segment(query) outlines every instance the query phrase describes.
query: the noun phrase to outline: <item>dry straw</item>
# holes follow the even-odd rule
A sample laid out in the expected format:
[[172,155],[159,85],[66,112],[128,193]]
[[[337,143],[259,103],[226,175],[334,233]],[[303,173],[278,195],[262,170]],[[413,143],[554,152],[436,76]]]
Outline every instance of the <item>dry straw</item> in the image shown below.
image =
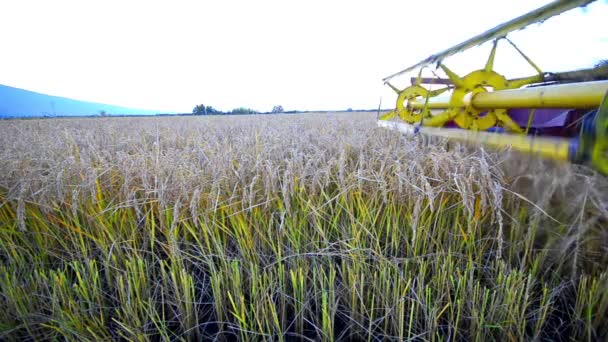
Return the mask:
[[314,340],[451,340],[606,339],[608,335],[608,249],[606,179],[583,167],[554,164],[523,156],[472,149],[441,140],[411,138],[375,127],[374,114],[356,113],[345,115],[312,115],[28,120],[0,121],[0,308],[0,339],[137,340],[226,338],[284,340],[298,338]]

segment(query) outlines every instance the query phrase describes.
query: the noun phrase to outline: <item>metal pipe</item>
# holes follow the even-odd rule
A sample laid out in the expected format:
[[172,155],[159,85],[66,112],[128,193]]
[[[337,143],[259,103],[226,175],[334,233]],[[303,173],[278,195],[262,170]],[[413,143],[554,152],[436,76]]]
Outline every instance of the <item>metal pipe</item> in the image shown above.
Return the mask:
[[[426,108],[431,109],[447,109],[449,106],[450,97],[442,96],[440,97],[429,98],[427,103]],[[425,106],[425,98],[420,100],[412,100],[408,103],[410,107],[416,109],[423,109]]]
[[[608,90],[608,81],[594,81],[590,82],[583,82],[544,86],[487,92],[478,93],[473,97],[468,99],[474,107],[481,110],[488,109],[541,108],[595,108],[599,106],[604,96]],[[444,109],[449,108],[450,99],[446,97],[429,98],[427,109]],[[424,100],[409,101],[408,105],[413,108],[419,109],[424,107]]]
[[482,144],[494,148],[510,148],[524,153],[540,155],[546,158],[563,161],[572,161],[575,155],[577,148],[576,139],[538,137],[534,137],[525,135],[507,134],[500,134],[481,131],[476,131],[448,128],[438,128],[422,126],[415,126],[405,123],[386,121],[378,121],[378,126],[395,130],[408,134],[413,134],[420,133],[431,136],[448,138],[448,139],[467,143]]
[[499,134],[482,131],[477,131],[449,128],[420,127],[420,133],[434,136],[443,137],[467,143],[482,144],[494,148],[511,148],[518,151],[530,154],[536,154],[546,158],[564,161],[569,161],[571,158],[571,147],[574,143],[571,139],[561,138],[535,137],[526,135],[512,134]]
[[497,26],[487,31],[448,49],[436,54],[432,55],[420,62],[412,66],[384,78],[383,81],[385,82],[395,77],[418,68],[441,61],[445,58],[452,55],[475,46],[497,38],[506,36],[510,32],[522,29],[531,24],[544,21],[551,17],[575,8],[587,5],[596,0],[558,0],[511,20]]
[[585,82],[516,89],[479,93],[474,96],[471,100],[473,106],[478,109],[487,109],[502,108],[506,109],[519,108],[595,108],[599,106],[604,96],[608,90],[608,81],[594,81],[592,82]]

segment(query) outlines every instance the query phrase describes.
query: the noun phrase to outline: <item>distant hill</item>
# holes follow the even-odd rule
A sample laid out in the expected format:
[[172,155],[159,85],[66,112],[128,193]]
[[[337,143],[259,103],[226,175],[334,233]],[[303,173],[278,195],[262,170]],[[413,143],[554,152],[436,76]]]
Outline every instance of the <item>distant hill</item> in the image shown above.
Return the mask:
[[162,113],[161,111],[147,110],[130,108],[98,103],[82,101],[61,97],[47,95],[26,90],[2,85],[0,85],[0,118],[15,117],[43,117],[66,116],[80,116],[99,115],[102,110],[108,115],[151,115]]

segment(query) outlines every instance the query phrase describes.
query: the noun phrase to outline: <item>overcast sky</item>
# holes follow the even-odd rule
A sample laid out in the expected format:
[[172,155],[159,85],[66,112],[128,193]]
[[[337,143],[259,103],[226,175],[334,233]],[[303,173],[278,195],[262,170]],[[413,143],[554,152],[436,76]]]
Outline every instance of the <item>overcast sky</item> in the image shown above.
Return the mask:
[[[293,1],[280,0],[164,1],[0,0],[0,84],[71,98],[139,108],[186,112],[199,102],[224,110],[242,106],[264,111],[281,104],[288,110],[375,108],[382,96],[383,107],[392,107],[396,96],[382,84],[382,78],[498,24],[545,4],[548,0],[418,1],[333,1],[323,0]],[[584,9],[577,9],[510,36],[545,71],[556,71],[589,66],[601,59],[608,59],[607,0],[600,0]],[[505,43],[497,54],[496,69],[508,75],[533,73]],[[464,74],[482,66],[490,44],[446,61],[456,72]]]

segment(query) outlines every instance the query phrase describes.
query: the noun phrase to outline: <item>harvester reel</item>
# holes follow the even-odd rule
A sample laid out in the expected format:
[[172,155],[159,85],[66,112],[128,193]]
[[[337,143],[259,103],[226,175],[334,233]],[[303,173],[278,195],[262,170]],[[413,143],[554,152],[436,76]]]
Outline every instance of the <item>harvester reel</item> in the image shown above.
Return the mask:
[[396,107],[396,114],[404,121],[408,123],[416,123],[420,122],[424,118],[430,116],[430,111],[426,108],[415,109],[407,105],[409,101],[418,98],[426,99],[430,95],[428,90],[419,85],[413,85],[406,88],[400,92],[397,100]]
[[521,128],[511,120],[505,109],[495,109],[484,111],[477,109],[471,105],[470,99],[478,93],[499,90],[508,89],[508,80],[503,76],[493,71],[487,71],[482,69],[474,71],[462,78],[457,84],[450,99],[450,103],[451,111],[450,115],[458,126],[465,129],[476,130],[486,130],[498,124],[514,132],[522,132]]
[[422,119],[431,118],[431,114],[430,109],[426,106],[414,106],[410,105],[410,101],[426,103],[428,99],[436,96],[452,88],[451,87],[447,87],[435,90],[429,90],[419,85],[419,83],[416,83],[400,91],[389,84],[398,95],[396,105],[396,109],[380,117],[380,120],[389,120],[397,116],[398,116],[404,121],[411,124],[423,122]]
[[[451,140],[484,145],[494,148],[507,148],[556,160],[592,165],[597,170],[608,176],[608,71],[601,64],[591,68],[555,73],[545,73],[508,38],[508,34],[578,7],[585,6],[594,0],[557,0],[526,14],[506,22],[429,57],[416,64],[382,79],[398,94],[396,109],[382,117],[386,119],[399,116],[405,123],[378,121],[379,126],[410,134],[447,138]],[[507,79],[492,68],[499,40],[506,40],[537,73],[531,76],[513,79]],[[460,77],[442,63],[448,57],[492,40],[493,46],[484,67]],[[388,82],[393,78],[416,70],[420,70],[417,78],[411,78],[412,86],[401,91]],[[448,80],[434,73],[435,78],[422,77],[422,69],[435,64],[444,71]],[[443,90],[423,89],[420,84],[447,85]],[[440,91],[453,90],[448,98],[434,98]],[[498,127],[517,134],[501,134],[485,131],[503,131]],[[539,108],[543,113],[534,113]],[[521,88],[526,85],[535,85],[531,87]],[[520,123],[515,122],[510,115]]]
[[438,65],[441,67],[455,87],[449,102],[449,109],[445,112],[437,115],[425,122],[430,126],[444,126],[448,121],[453,120],[455,124],[462,128],[472,130],[487,130],[497,125],[497,124],[513,132],[522,133],[523,131],[508,115],[506,109],[502,109],[480,110],[471,105],[471,99],[477,94],[483,92],[516,88],[520,87],[538,80],[540,76],[536,76],[509,81],[502,75],[493,70],[493,65],[497,47],[498,39],[495,39],[494,43],[484,69],[477,70],[470,73],[463,77],[460,77],[443,64]]
[[494,126],[498,123],[512,131],[521,132],[521,128],[511,120],[504,109],[496,109],[484,111],[478,109],[471,105],[470,99],[478,93],[498,90],[507,89],[509,85],[508,79],[492,70],[487,70],[483,69],[474,71],[461,78],[445,66],[439,65],[446,73],[455,86],[450,98],[448,110],[425,121],[425,125],[439,127],[444,126],[448,121],[452,121],[461,128],[472,130],[486,130]]

